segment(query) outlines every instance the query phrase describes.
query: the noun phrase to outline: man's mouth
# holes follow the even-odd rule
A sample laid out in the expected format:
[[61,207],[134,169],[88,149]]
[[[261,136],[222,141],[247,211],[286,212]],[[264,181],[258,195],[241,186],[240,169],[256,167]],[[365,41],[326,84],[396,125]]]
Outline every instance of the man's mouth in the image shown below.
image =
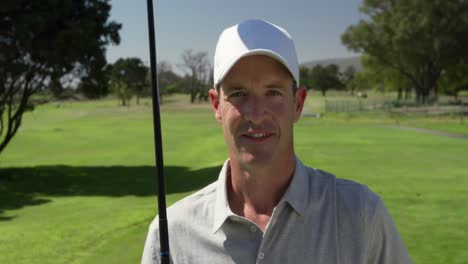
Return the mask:
[[268,133],[245,133],[247,134],[243,134],[243,137],[256,142],[260,142],[265,140],[271,137],[274,134]]
[[265,133],[256,133],[254,134],[248,135],[249,137],[258,138],[266,137],[268,135]]

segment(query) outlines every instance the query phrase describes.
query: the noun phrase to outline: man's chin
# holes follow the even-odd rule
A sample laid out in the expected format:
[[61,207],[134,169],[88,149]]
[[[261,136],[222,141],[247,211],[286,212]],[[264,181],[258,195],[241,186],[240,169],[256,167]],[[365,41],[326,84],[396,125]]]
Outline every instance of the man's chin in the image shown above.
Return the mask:
[[273,159],[273,157],[271,153],[255,153],[243,152],[245,153],[241,153],[240,159],[240,163],[245,163],[243,164],[253,167],[261,166],[260,167],[270,164],[270,166]]

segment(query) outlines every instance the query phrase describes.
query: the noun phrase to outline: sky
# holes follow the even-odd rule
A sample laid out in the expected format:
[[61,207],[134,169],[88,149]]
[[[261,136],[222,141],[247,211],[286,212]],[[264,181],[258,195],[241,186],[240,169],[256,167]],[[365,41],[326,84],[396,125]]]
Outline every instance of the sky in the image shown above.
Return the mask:
[[[341,35],[347,27],[358,22],[361,16],[358,10],[362,0],[300,0],[296,1],[266,0],[238,0],[234,1],[214,0],[154,0],[157,61],[166,61],[170,63],[176,68],[181,62],[181,55],[184,50],[190,49],[197,51],[207,52],[210,59],[212,61],[217,40],[221,32],[226,28],[247,19],[258,18],[266,20],[285,28],[293,38],[296,46],[299,63],[322,59],[351,57],[357,55],[347,50],[341,42]],[[145,64],[149,65],[149,52],[146,4],[146,0],[111,0],[112,9],[110,19],[123,24],[120,32],[121,40],[119,46],[108,46],[106,55],[109,62],[114,62],[121,57],[139,57]]]

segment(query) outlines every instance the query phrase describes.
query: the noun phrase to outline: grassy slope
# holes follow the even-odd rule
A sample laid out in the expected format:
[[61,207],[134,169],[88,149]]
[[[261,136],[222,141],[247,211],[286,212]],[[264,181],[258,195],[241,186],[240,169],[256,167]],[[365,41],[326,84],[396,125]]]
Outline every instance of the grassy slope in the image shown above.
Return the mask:
[[[154,162],[151,112],[148,100],[140,107],[120,108],[113,100],[59,105],[52,104],[41,107],[26,116],[21,130],[0,158],[0,259],[0,263],[132,263],[139,261],[148,225],[155,214],[156,205],[154,171],[152,166]],[[382,196],[390,210],[415,263],[463,263],[468,257],[463,248],[468,242],[468,216],[467,212],[468,188],[466,155],[468,147],[468,140],[455,139],[384,127],[401,122],[428,128],[427,123],[434,124],[441,129],[454,125],[459,132],[467,134],[467,125],[456,126],[456,120],[409,119],[403,122],[387,116],[338,115],[317,119],[308,117],[301,120],[296,129],[296,151],[305,163],[333,172],[338,176],[365,183]],[[163,107],[163,131],[168,198],[170,204],[216,178],[218,167],[227,155],[219,128],[206,105],[186,106],[177,97]]]

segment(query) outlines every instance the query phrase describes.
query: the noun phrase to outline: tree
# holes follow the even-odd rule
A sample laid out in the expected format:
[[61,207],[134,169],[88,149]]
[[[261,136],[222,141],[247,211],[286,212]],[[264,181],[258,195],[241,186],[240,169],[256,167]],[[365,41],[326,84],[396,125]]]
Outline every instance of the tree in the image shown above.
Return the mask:
[[332,89],[341,90],[345,88],[345,87],[341,80],[341,74],[339,70],[339,67],[335,64],[330,64],[326,66],[325,69],[327,73],[327,81],[328,89]]
[[354,95],[354,91],[355,87],[353,84],[353,79],[355,78],[356,72],[355,68],[351,65],[350,64],[345,70],[342,75],[342,81],[347,89],[351,91],[351,95]]
[[139,58],[120,58],[112,65],[111,76],[111,82],[113,86],[115,92],[121,102],[124,106],[129,104],[129,102],[134,94],[137,96],[137,104],[139,104],[139,99],[147,88],[149,87],[147,81],[148,69]]
[[144,95],[146,91],[148,91],[150,86],[149,81],[146,77],[148,74],[149,70],[147,66],[138,58],[130,58],[130,65],[128,66],[131,66],[129,70],[130,72],[130,78],[131,84],[130,86],[134,92],[136,96],[136,100],[137,106],[139,103],[139,99]]
[[208,69],[209,71],[210,65],[206,52],[198,52],[196,53],[192,50],[185,50],[182,55],[183,64],[182,66],[189,70],[190,78],[190,84],[189,88],[191,96],[191,103],[194,103],[197,96],[197,94],[201,93],[200,89],[207,84],[209,73],[207,74]]
[[356,73],[350,84],[350,86],[352,86],[354,91],[358,91],[367,90],[371,89],[371,82],[368,77],[370,76],[364,71],[359,71],[361,72]]
[[431,92],[437,95],[437,84],[442,72],[468,56],[468,50],[466,46],[468,42],[468,2],[464,0],[435,0],[431,1],[417,0],[410,1],[400,0],[365,0],[359,10],[367,16],[366,20],[361,20],[358,24],[350,26],[342,36],[342,42],[351,50],[367,54],[381,64],[398,72],[412,82],[416,92],[416,100],[421,103],[425,103]]
[[110,79],[109,79],[111,67],[107,63],[105,59],[104,54],[99,54],[101,55],[97,56],[92,60],[81,65],[83,73],[86,73],[82,79],[79,86],[79,90],[88,98],[93,99],[101,98],[109,93],[109,85]]
[[443,72],[441,77],[439,81],[439,85],[444,93],[450,95],[454,96],[455,101],[458,101],[458,93],[463,90],[468,90],[468,61],[461,61],[460,63],[449,68]]
[[325,69],[320,65],[316,65],[311,69],[310,74],[310,78],[311,88],[313,89],[317,89],[321,91],[323,96],[325,96],[327,88],[326,87],[326,80],[325,82],[326,76]]
[[369,83],[380,88],[383,91],[389,90],[390,91],[397,91],[398,95],[397,99],[399,100],[403,99],[403,90],[405,93],[405,99],[408,99],[411,90],[412,84],[410,80],[406,76],[401,74],[401,72],[380,63],[375,58],[365,55],[361,56],[361,63],[363,66],[363,76],[367,76],[366,77]]
[[340,80],[340,75],[338,66],[334,64],[331,64],[324,67],[321,65],[317,65],[313,67],[309,74],[311,87],[319,89],[322,93],[323,96],[327,96],[326,95],[327,90],[332,89],[342,89],[344,86]]
[[[34,103],[29,100],[32,95],[46,88],[50,82],[57,82],[61,77],[71,73],[78,67],[85,65],[93,65],[94,62],[103,60],[107,44],[118,44],[120,40],[118,32],[122,28],[120,24],[108,21],[111,7],[107,0],[96,0],[56,1],[52,0],[36,1],[23,1],[5,0],[1,2],[0,13],[0,153],[6,147],[18,130],[21,124],[23,113],[34,108]],[[95,72],[85,68],[81,75],[75,78],[81,79],[92,76]]]
[[213,87],[212,80],[213,82],[213,69],[210,63],[207,59],[204,64],[199,67],[197,75],[199,78],[199,83],[198,81],[199,86],[197,90],[198,90],[198,98],[199,102],[203,101],[207,102],[209,98],[209,89]]
[[162,105],[164,95],[172,94],[178,92],[182,93],[184,88],[186,84],[179,75],[172,71],[172,67],[170,63],[165,61],[161,61],[163,62],[158,63],[157,67],[158,75],[158,79],[160,98],[160,102]]
[[302,66],[300,68],[300,82],[299,86],[304,86],[308,88],[312,87],[311,86],[310,81],[310,71],[308,67]]

